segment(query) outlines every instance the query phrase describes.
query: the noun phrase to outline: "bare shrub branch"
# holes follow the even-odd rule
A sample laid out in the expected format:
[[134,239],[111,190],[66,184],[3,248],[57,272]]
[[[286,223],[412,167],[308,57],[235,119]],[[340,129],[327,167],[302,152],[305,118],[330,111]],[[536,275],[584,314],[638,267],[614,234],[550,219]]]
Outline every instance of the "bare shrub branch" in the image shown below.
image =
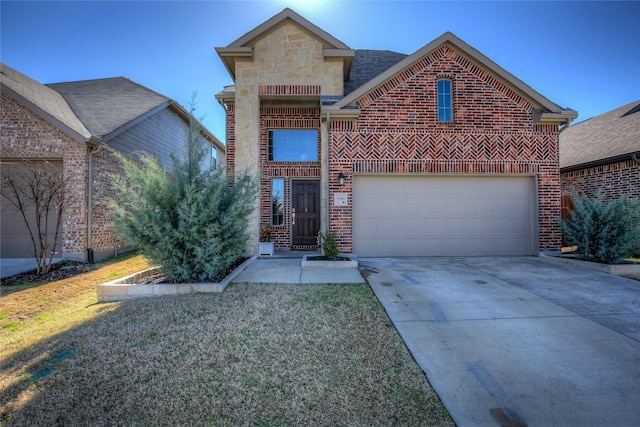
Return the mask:
[[[37,263],[37,274],[44,274],[50,271],[56,247],[61,230],[63,214],[73,199],[73,194],[67,191],[67,181],[63,175],[62,168],[48,161],[36,161],[22,160],[17,163],[3,165],[1,176],[2,182],[0,193],[1,197],[14,206],[19,213],[28,231],[32,245],[32,254]],[[55,216],[55,221],[51,223],[51,216]]]

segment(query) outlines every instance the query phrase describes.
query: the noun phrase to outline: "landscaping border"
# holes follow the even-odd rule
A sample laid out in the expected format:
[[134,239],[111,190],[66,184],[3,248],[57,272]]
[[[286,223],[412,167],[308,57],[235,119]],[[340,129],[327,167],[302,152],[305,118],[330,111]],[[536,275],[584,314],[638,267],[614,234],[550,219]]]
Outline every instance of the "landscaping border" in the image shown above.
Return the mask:
[[593,270],[607,273],[619,276],[640,276],[640,264],[605,264],[565,257],[545,257],[548,259],[568,264],[574,265]]
[[301,267],[316,267],[323,268],[321,267],[340,268],[358,268],[358,262],[356,259],[342,260],[308,260],[307,258],[310,256],[317,256],[315,255],[304,255],[301,262]]
[[157,273],[158,267],[153,267],[117,280],[97,285],[96,289],[98,302],[109,302],[125,300],[143,297],[148,297],[166,295],[172,295],[192,293],[209,293],[222,292],[226,287],[230,283],[243,271],[257,259],[257,256],[252,256],[236,268],[220,282],[177,283],[175,284],[168,283],[154,284],[140,284],[135,282]]

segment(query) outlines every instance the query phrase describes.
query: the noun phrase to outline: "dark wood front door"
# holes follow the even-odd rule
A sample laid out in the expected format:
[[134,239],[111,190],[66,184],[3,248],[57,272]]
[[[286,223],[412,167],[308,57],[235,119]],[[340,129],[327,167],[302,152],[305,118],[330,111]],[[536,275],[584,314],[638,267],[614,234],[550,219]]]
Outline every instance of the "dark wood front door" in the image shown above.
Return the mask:
[[298,180],[300,181],[292,181],[292,246],[314,246],[317,242],[317,237],[320,227],[320,208],[319,181]]

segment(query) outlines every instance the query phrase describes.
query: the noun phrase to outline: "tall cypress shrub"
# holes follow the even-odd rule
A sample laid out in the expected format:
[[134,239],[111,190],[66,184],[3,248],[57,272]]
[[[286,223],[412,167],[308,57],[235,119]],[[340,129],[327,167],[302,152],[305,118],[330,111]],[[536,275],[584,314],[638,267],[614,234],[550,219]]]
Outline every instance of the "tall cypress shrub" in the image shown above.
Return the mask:
[[114,221],[119,235],[126,243],[138,247],[140,252],[160,268],[169,279],[176,281],[196,280],[200,281],[211,280],[225,271],[246,253],[248,218],[253,209],[253,202],[257,194],[257,185],[254,179],[246,175],[228,179],[220,168],[214,169],[203,167],[205,156],[210,155],[210,149],[199,131],[198,123],[193,119],[186,137],[186,154],[182,159],[172,154],[173,174],[166,173],[153,155],[141,153],[137,162],[119,155],[123,168],[123,173],[111,179],[118,196],[109,201],[111,217]]
[[629,200],[624,196],[613,202],[608,203],[604,202],[602,193],[598,192],[594,198],[572,192],[571,196],[574,208],[569,217],[561,220],[561,226],[569,244],[578,246],[577,253],[584,259],[611,264],[619,263],[634,253],[640,240],[640,206],[637,201]]

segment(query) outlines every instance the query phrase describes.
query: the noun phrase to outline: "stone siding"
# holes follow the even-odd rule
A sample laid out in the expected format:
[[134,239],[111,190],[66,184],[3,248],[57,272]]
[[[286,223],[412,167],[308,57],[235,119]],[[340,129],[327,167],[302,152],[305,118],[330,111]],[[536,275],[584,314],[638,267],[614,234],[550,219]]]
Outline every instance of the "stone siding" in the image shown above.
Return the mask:
[[[227,108],[227,174],[246,173],[258,177],[261,170],[261,142],[264,132],[261,126],[261,99],[268,104],[279,97],[305,97],[314,96],[318,105],[320,95],[341,95],[343,91],[343,58],[324,58],[323,44],[291,22],[285,22],[267,35],[255,42],[253,60],[245,59],[236,61],[235,104]],[[259,212],[260,202],[249,219],[250,240],[254,242],[258,241],[259,226],[263,219]],[[278,244],[283,245],[285,237],[279,236]],[[249,252],[254,254],[255,250],[250,248]],[[319,131],[319,112],[317,118]]]

